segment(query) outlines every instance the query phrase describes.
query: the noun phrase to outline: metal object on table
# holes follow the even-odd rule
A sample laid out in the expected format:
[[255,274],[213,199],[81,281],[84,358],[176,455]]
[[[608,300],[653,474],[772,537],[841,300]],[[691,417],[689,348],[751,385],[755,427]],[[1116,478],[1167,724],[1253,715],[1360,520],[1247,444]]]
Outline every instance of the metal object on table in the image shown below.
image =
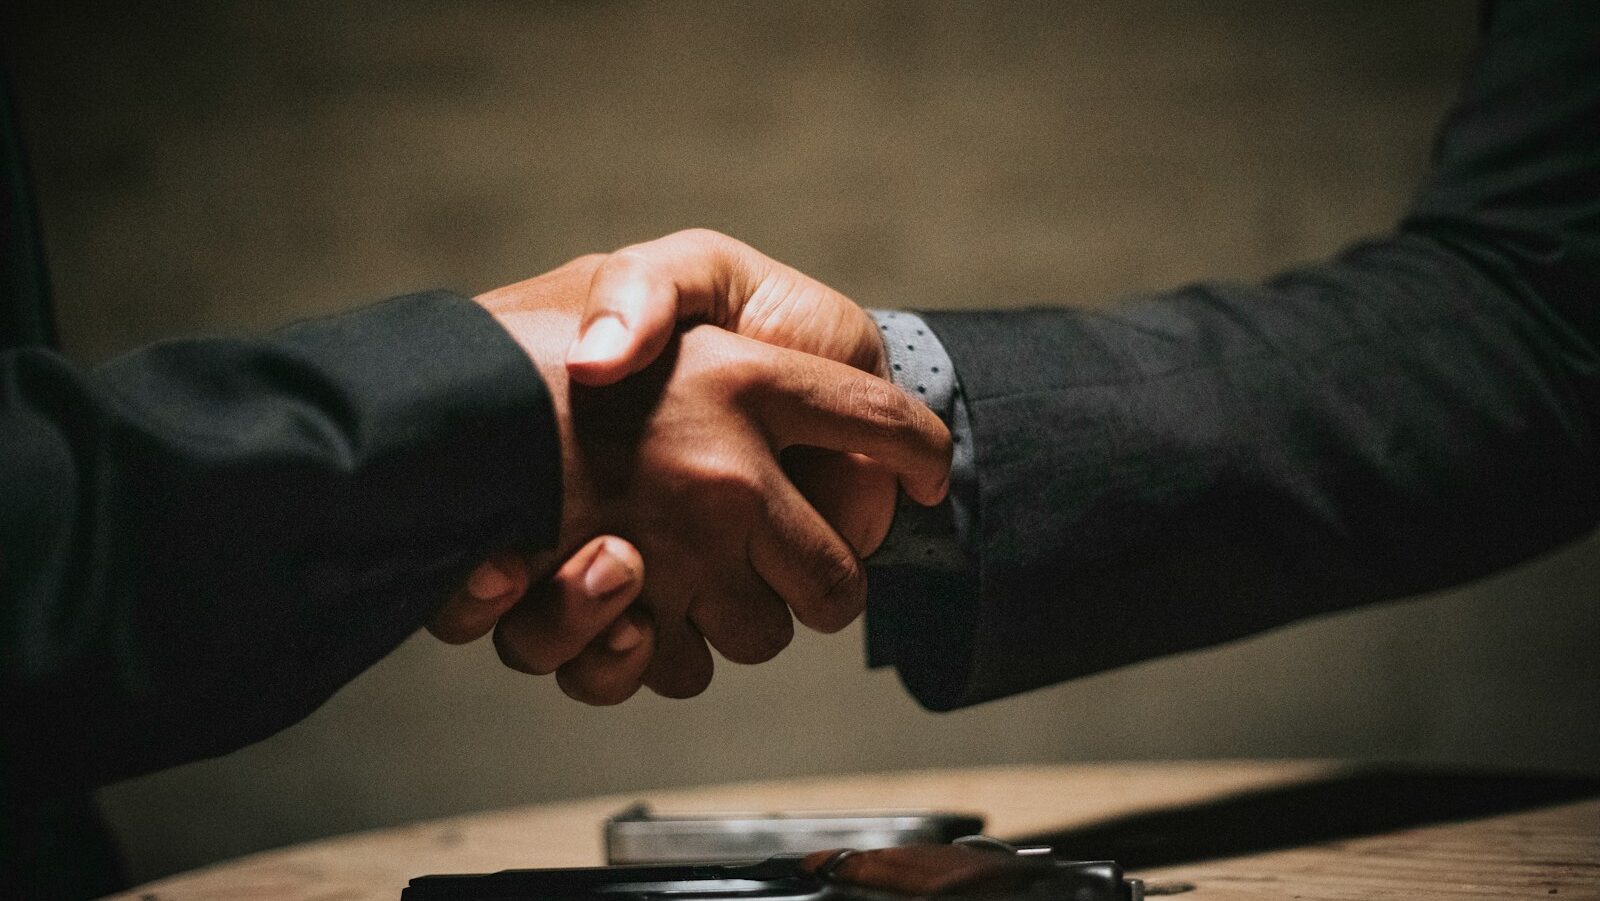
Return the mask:
[[874,849],[923,843],[942,844],[982,832],[984,819],[976,815],[930,811],[661,815],[640,803],[606,820],[604,830],[606,861],[610,864],[680,863],[762,859],[781,854],[802,854],[826,848]]
[[1060,862],[1036,852],[1023,855],[1006,843],[990,839],[953,845],[923,845],[862,851],[847,849],[818,851],[809,856],[779,855],[759,862],[679,865],[645,865],[571,869],[509,870],[493,874],[415,877],[401,895],[403,901],[726,901],[884,901],[896,898],[931,898],[971,901],[1144,901],[1143,883],[1125,877],[1119,865],[1112,861]]

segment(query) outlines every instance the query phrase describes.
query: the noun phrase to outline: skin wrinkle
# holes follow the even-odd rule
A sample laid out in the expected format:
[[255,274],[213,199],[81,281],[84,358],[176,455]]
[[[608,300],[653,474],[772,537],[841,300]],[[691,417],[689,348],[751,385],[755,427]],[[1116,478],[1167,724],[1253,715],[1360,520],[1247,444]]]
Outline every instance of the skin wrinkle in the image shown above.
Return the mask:
[[[831,334],[823,336],[813,324],[834,301],[828,297],[821,303],[813,305],[805,302],[800,280],[791,273],[774,271],[762,281],[744,308],[750,335],[760,340],[779,335],[804,336],[794,342],[796,349],[814,352],[820,349],[837,346]],[[844,361],[861,369],[855,359]]]
[[759,340],[765,335],[782,332],[783,315],[793,312],[782,302],[788,291],[775,304],[770,297],[774,292],[773,281],[770,277],[759,282],[740,309],[738,324],[740,328]]
[[[883,378],[889,377],[881,337],[876,337],[876,329],[863,329],[863,336],[850,336],[836,331],[845,324],[829,312],[843,306],[854,306],[853,302],[835,290],[815,283],[788,267],[779,264],[772,267],[751,290],[747,284],[739,288],[750,292],[739,313],[738,330],[762,341],[777,336],[788,336],[780,342],[811,353],[842,346],[853,347],[848,364]],[[808,298],[808,282],[820,292],[819,296]],[[863,320],[870,327],[870,320]]]
[[715,242],[717,260],[720,264],[715,269],[713,277],[717,282],[716,305],[714,322],[732,323],[739,321],[764,284],[758,282],[752,291],[751,284],[756,281],[756,276],[742,256],[734,251],[725,237],[714,232],[707,232],[708,240]]

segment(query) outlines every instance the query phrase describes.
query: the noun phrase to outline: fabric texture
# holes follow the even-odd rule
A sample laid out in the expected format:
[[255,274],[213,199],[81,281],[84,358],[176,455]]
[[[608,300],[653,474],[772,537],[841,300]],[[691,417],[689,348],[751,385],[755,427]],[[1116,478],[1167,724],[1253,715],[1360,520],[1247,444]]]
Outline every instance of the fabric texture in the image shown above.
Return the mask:
[[421,626],[487,551],[507,545],[552,546],[560,516],[559,447],[546,388],[519,345],[475,302],[443,292],[414,295],[351,314],[297,325],[258,340],[193,339],[156,344],[86,372],[56,354],[47,280],[18,131],[8,102],[0,111],[0,252],[4,261],[0,300],[0,897],[83,898],[121,887],[114,847],[88,792],[106,782],[237,749],[298,721]]
[[49,351],[25,348],[0,357],[0,546],[6,549],[0,580],[7,602],[0,617],[0,676],[8,795],[16,796],[96,784],[240,747],[291,724],[417,629],[487,551],[511,543],[553,545],[559,498],[558,452],[548,397],[530,361],[491,316],[466,298],[432,292],[403,298],[361,312],[298,325],[261,340],[184,340],[156,344],[83,374]]
[[521,348],[486,312],[468,299],[442,292],[419,294],[252,340],[191,339],[154,345],[85,372],[55,352],[47,281],[18,130],[8,103],[0,109],[0,485],[0,897],[40,899],[94,897],[122,887],[114,847],[89,794],[99,784],[240,748],[294,723],[419,628],[488,551],[509,545],[552,546],[560,517],[559,442],[546,388]]
[[1600,518],[1600,37],[1600,4],[1530,0],[1494,5],[1475,72],[1437,140],[1434,172],[1395,234],[1257,284],[1195,284],[1102,309],[923,313],[949,355],[968,405],[976,461],[975,564],[960,572],[901,565],[874,570],[868,616],[869,660],[894,664],[913,695],[932,709],[951,709],[1164,654],[1209,645],[1327,611],[1439,589],[1490,573],[1590,533]]
[[884,542],[870,560],[872,566],[909,565],[957,572],[971,566],[970,547],[971,512],[976,483],[969,416],[948,353],[920,316],[909,312],[869,310],[882,334],[893,381],[901,389],[925,402],[952,432],[952,468],[950,493],[946,501],[930,509],[902,497],[891,529]]
[[[156,344],[84,373],[46,349],[26,348],[0,354],[0,594],[0,798],[9,816],[106,782],[237,749],[294,723],[419,628],[487,552],[506,545],[553,546],[560,498],[557,435],[544,385],[520,348],[486,312],[466,298],[432,292],[394,300],[367,310],[294,326],[260,340],[193,339]],[[0,849],[25,858],[37,849],[20,829]],[[24,859],[15,872],[41,872]]]
[[21,346],[52,346],[56,342],[45,261],[39,242],[28,167],[7,84],[0,76],[0,350]]

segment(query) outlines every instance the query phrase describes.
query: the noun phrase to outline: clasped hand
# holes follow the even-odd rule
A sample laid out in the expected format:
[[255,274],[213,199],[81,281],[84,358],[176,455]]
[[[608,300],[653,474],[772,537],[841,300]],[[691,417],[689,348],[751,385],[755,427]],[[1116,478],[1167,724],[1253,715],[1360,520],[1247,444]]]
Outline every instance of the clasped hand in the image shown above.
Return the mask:
[[707,644],[734,663],[761,663],[781,651],[793,636],[792,618],[817,631],[836,631],[860,614],[867,596],[861,560],[877,548],[889,529],[899,488],[920,504],[939,503],[947,490],[951,448],[947,429],[928,409],[889,382],[881,339],[870,317],[845,297],[723,235],[693,230],[609,254],[583,257],[545,275],[487,293],[476,299],[524,349],[547,383],[560,433],[564,489],[559,548],[532,556],[510,548],[493,554],[429,626],[443,640],[462,643],[491,632],[503,662],[536,675],[554,672],[567,694],[595,705],[621,702],[643,685],[668,698],[694,696],[708,685],[714,668]]

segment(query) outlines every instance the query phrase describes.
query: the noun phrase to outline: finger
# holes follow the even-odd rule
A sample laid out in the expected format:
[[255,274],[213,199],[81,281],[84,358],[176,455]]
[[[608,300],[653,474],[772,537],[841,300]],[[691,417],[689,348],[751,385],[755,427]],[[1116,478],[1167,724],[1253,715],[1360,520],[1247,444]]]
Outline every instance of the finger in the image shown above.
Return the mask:
[[710,683],[714,670],[712,657],[704,639],[693,625],[684,618],[673,620],[657,620],[655,651],[643,678],[644,684],[657,694],[669,698],[687,698],[700,694]]
[[577,336],[565,359],[573,380],[596,386],[614,383],[648,365],[660,354],[680,321],[700,319],[731,329],[748,294],[748,286],[759,282],[759,273],[776,263],[733,238],[696,228],[618,250],[599,265],[591,283]]
[[784,451],[781,460],[784,472],[802,495],[850,546],[858,558],[866,559],[880,547],[893,523],[898,494],[898,485],[895,476],[879,464],[864,455],[841,453],[796,445]]
[[770,660],[788,646],[794,635],[793,623],[785,600],[752,569],[740,566],[720,575],[720,591],[700,595],[688,612],[689,619],[713,649],[731,662],[741,664],[758,664]]
[[764,390],[758,393],[758,417],[772,442],[780,448],[798,445],[865,454],[895,473],[909,496],[919,503],[930,506],[941,501],[948,490],[952,447],[947,427],[925,405],[891,383],[837,362],[785,349],[761,346],[769,364],[757,368]]
[[796,618],[809,628],[829,634],[845,627],[860,614],[866,603],[866,580],[860,561],[849,546],[786,479],[777,479],[768,492],[767,513],[756,525],[750,537],[749,556],[755,570],[793,610]]
[[653,654],[655,643],[655,628],[649,613],[642,605],[635,604],[623,612],[610,627],[597,637],[575,658],[557,669],[556,679],[563,692],[575,700],[597,706],[607,706],[621,703],[638,691]]
[[440,610],[427,627],[434,636],[447,643],[461,644],[476,640],[489,632],[500,617],[524,596],[531,580],[531,568],[528,560],[522,553],[503,551],[492,555],[470,574],[464,586]]
[[582,548],[546,583],[502,616],[493,631],[496,648],[507,667],[534,674],[548,674],[578,655],[586,645],[610,625],[637,596],[643,585],[643,561],[630,543],[613,536],[601,536]]

